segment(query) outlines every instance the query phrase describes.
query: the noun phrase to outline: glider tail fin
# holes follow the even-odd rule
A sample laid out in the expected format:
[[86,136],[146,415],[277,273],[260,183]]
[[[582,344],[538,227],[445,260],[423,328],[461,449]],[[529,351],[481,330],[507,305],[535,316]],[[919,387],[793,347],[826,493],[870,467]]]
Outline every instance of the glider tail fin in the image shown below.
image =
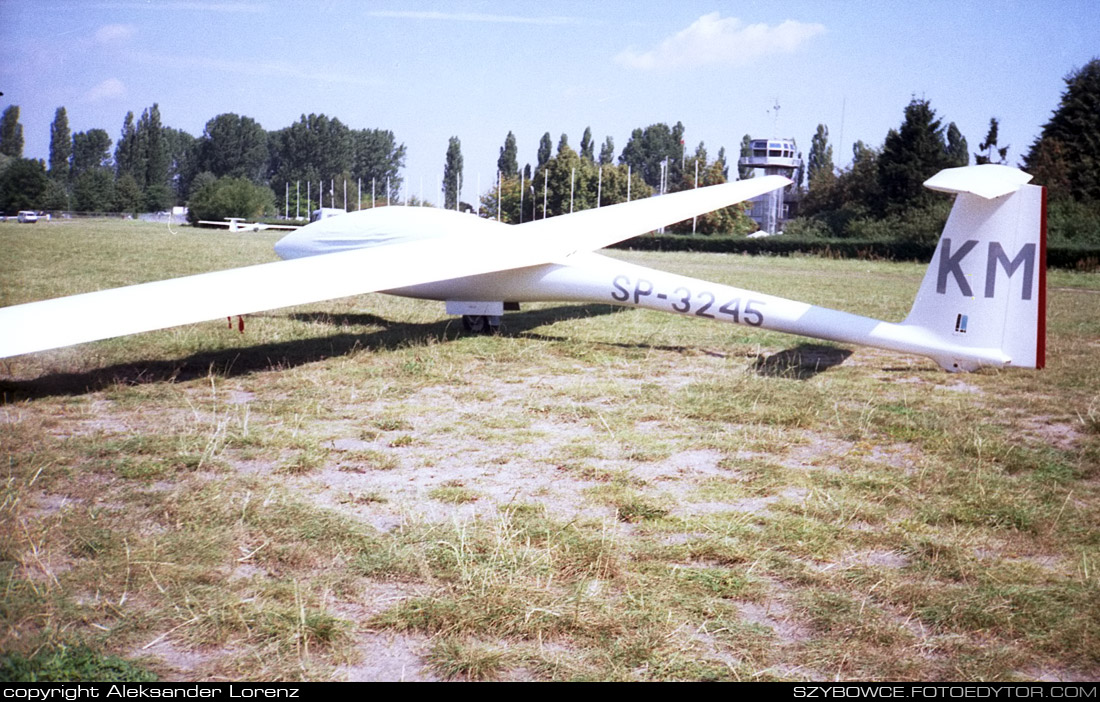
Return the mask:
[[1039,369],[1045,366],[1046,284],[1046,205],[1044,188],[1026,184],[1031,177],[1011,167],[986,165],[943,170],[924,184],[931,189],[957,193],[955,202],[913,306],[903,325],[912,327],[929,336],[930,346],[942,350],[932,355],[947,371],[970,370],[989,364]]

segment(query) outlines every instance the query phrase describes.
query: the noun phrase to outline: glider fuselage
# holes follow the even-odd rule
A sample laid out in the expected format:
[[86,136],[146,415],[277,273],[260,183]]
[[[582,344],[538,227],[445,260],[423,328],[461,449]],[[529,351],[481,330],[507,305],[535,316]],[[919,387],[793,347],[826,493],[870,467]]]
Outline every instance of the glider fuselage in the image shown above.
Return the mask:
[[[928,354],[930,346],[938,351],[937,360],[947,368],[972,369],[982,365],[1002,366],[1010,360],[996,348],[969,348],[936,339],[922,328],[887,322],[744,289],[632,264],[596,253],[579,251],[564,258],[559,262],[512,269],[380,291],[385,293],[420,299],[481,304],[511,302],[588,302],[641,308],[848,343],[868,345],[895,351]],[[509,226],[467,215],[425,209],[420,223],[411,225],[406,215],[398,234],[387,230],[385,221],[373,222],[371,228],[346,226],[346,231],[311,231],[305,228],[286,237],[275,246],[280,257],[295,258],[356,249],[367,249],[405,242],[457,237],[488,228]],[[448,227],[439,229],[439,219],[449,218]]]

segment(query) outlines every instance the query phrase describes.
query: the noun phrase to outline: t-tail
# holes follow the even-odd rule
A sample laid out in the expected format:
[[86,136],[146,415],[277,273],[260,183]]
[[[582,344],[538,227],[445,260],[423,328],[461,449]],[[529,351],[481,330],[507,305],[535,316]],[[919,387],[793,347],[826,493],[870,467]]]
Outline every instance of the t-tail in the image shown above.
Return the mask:
[[927,348],[923,351],[947,370],[974,370],[982,365],[1043,368],[1045,364],[1046,284],[1046,222],[1045,189],[1027,184],[1031,176],[1011,167],[992,165],[946,169],[924,183],[929,188],[958,195],[913,306],[902,326],[928,333]]

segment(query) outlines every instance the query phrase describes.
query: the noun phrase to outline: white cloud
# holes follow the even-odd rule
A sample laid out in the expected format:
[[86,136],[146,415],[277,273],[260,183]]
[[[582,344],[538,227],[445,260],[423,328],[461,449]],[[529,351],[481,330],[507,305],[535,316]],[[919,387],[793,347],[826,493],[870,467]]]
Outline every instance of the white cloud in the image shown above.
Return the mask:
[[158,66],[175,70],[185,69],[199,71],[213,71],[239,75],[316,83],[338,84],[362,87],[376,87],[384,83],[378,76],[344,72],[332,69],[310,70],[303,69],[300,65],[284,61],[229,60],[195,55],[189,56],[178,55],[174,56],[142,52],[132,52],[129,56],[138,63],[147,66]]
[[135,29],[133,25],[119,24],[107,24],[95,32],[95,42],[102,44],[106,44],[127,39],[135,33]]
[[369,16],[381,18],[431,20],[435,20],[455,22],[474,22],[516,24],[555,25],[573,24],[577,22],[574,18],[557,16],[530,17],[526,16],[486,14],[474,13],[449,13],[434,11],[373,11],[368,13]]
[[83,97],[84,101],[93,103],[111,99],[123,96],[126,92],[126,88],[122,82],[115,78],[110,78],[99,83],[86,92]]
[[825,31],[825,26],[788,20],[774,26],[761,23],[747,25],[737,18],[722,18],[718,11],[702,16],[685,29],[664,40],[654,49],[640,53],[628,48],[616,56],[614,61],[626,67],[643,70],[667,70],[709,65],[742,66],[748,65],[765,56],[794,52],[813,37]]
[[175,11],[190,11],[206,13],[216,12],[229,13],[266,13],[270,8],[264,3],[242,2],[207,2],[181,1],[169,2],[164,0],[156,2],[117,2],[107,3],[101,6],[108,9],[132,10]]

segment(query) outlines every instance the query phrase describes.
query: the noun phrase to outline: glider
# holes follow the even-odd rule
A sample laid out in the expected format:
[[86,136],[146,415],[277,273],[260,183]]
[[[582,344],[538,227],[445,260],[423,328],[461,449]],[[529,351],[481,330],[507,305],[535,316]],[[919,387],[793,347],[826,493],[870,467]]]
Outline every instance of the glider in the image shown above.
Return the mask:
[[230,233],[236,233],[248,231],[255,232],[271,229],[288,230],[295,230],[300,227],[292,225],[278,225],[259,222],[249,222],[243,218],[229,217],[224,221],[220,222],[216,221],[201,220],[197,223],[210,226],[227,227]]
[[927,356],[949,371],[972,371],[984,366],[1042,368],[1045,361],[1045,197],[1043,188],[1027,184],[1031,176],[1007,166],[986,165],[943,170],[924,184],[957,198],[910,313],[901,323],[891,323],[622,262],[596,253],[598,249],[652,230],[760,195],[791,183],[779,175],[707,187],[514,225],[431,208],[385,207],[319,220],[287,235],[275,247],[281,261],[0,308],[0,358],[112,337],[377,291],[447,302],[448,312],[490,325],[510,303],[541,301],[601,302],[666,312]]

